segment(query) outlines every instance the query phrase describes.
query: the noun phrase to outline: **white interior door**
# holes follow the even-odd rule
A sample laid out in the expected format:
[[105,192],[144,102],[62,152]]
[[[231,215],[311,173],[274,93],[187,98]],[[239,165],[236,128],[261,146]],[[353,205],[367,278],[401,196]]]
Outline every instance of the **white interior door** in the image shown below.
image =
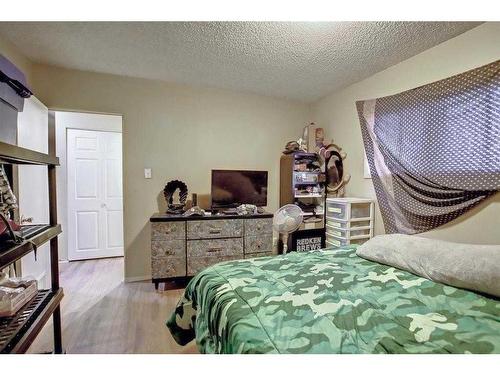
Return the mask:
[[[20,218],[26,219],[31,218],[33,224],[49,224],[49,216],[48,185],[47,166],[21,165],[18,168],[18,183],[19,212]],[[18,146],[46,153],[48,152],[48,108],[33,96],[25,100],[24,109],[18,116]],[[49,287],[50,276],[49,245],[47,242],[38,249],[36,261],[32,252],[21,259],[21,275],[34,277],[38,282],[39,288],[44,289]]]
[[67,129],[67,136],[68,228],[68,260],[75,260],[119,256],[123,256],[123,220],[122,175],[122,133],[71,129]]

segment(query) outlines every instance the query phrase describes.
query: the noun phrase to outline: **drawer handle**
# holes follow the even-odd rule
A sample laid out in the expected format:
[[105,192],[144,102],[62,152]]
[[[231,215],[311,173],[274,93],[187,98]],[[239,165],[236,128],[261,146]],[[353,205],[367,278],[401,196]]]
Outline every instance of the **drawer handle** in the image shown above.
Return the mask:
[[211,234],[217,234],[221,233],[221,229],[210,229],[209,232]]
[[221,247],[214,247],[210,248],[206,251],[209,253],[218,252],[223,250],[223,248]]

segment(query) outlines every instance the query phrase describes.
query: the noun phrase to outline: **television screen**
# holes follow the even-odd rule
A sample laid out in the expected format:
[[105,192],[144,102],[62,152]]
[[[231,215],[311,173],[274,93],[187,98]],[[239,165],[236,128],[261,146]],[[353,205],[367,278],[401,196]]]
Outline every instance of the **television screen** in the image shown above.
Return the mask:
[[242,204],[252,204],[258,206],[267,206],[267,191],[268,171],[262,171],[226,170],[212,170],[211,198],[212,202],[212,208],[236,207]]

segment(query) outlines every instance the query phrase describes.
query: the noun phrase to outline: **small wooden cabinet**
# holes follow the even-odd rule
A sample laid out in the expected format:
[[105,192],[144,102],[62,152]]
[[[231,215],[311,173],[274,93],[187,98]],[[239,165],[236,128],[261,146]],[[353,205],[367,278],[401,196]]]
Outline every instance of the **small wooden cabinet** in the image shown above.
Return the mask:
[[151,256],[152,280],[157,289],[160,282],[185,277],[190,277],[209,266],[220,262],[239,259],[272,255],[273,249],[272,214],[266,213],[246,216],[230,215],[218,215],[201,217],[197,216],[185,217],[177,215],[161,214],[155,214],[150,218],[151,226]]

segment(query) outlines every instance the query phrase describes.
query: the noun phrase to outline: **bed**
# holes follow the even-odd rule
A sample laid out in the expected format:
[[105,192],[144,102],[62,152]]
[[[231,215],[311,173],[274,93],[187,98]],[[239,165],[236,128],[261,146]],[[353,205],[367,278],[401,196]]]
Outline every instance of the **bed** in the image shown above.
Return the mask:
[[175,340],[183,346],[195,338],[200,353],[500,353],[500,301],[495,298],[431,281],[397,269],[361,258],[356,255],[356,245],[337,249],[329,249],[304,253],[291,253],[283,256],[249,259],[220,263],[201,272],[191,280],[171,317],[167,320],[167,326]]

